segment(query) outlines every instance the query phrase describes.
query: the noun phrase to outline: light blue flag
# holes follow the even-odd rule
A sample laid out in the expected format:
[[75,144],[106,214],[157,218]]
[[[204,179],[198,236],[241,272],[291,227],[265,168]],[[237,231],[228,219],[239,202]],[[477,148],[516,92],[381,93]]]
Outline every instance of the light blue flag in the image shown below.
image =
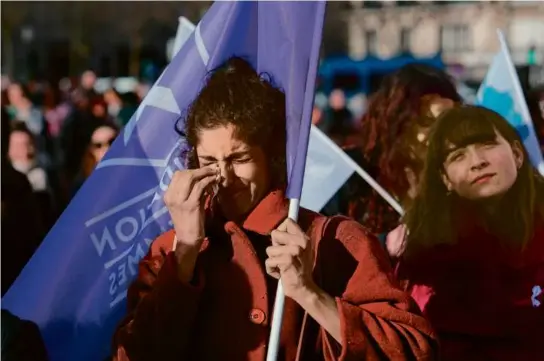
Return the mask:
[[109,354],[112,335],[115,327],[125,313],[125,300],[127,288],[136,275],[138,262],[145,255],[151,241],[159,234],[173,227],[162,198],[174,172],[185,167],[186,144],[174,130],[175,124],[199,92],[206,74],[234,55],[248,59],[259,72],[267,72],[286,94],[288,175],[288,196],[300,199],[325,6],[325,1],[315,2],[215,2],[157,81],[103,160],[68,207],[2,301],[2,306],[20,317],[36,322],[40,328],[52,361],[72,361],[101,360]]
[[477,104],[481,105],[495,111],[508,120],[513,127],[515,127],[523,141],[525,147],[532,163],[544,176],[544,163],[542,154],[532,121],[515,68],[512,62],[508,48],[502,32],[498,30],[498,33],[501,49],[495,56],[486,76],[477,94]]
[[322,132],[316,126],[312,125],[309,142],[300,206],[314,211],[319,212],[344,184],[354,172],[353,162],[348,155]]

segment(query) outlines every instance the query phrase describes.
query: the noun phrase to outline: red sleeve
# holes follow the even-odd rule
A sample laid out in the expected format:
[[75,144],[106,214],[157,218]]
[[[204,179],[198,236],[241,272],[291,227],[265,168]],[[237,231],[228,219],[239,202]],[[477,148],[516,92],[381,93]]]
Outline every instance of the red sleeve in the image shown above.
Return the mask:
[[435,360],[437,353],[437,341],[435,333],[408,294],[401,290],[395,279],[386,254],[376,238],[371,235],[360,225],[354,221],[343,219],[338,222],[332,235],[325,234],[319,245],[318,258],[318,274],[324,287],[331,295],[335,296],[341,320],[342,345],[338,344],[331,336],[325,334],[324,351],[327,360],[343,361],[358,360],[376,361],[385,359],[390,360]]
[[[130,285],[127,296],[128,314],[115,332],[113,343],[114,353],[114,359],[120,361],[183,360],[188,358],[188,342],[192,327],[195,321],[200,296],[204,283],[203,275],[198,266],[195,270],[195,280],[190,284],[183,283],[177,277],[177,264],[174,253],[171,251],[173,235],[166,237],[167,233],[156,240],[148,253],[139,264],[139,272],[137,280]],[[162,248],[159,243],[166,243]],[[167,255],[165,249],[170,250]]]

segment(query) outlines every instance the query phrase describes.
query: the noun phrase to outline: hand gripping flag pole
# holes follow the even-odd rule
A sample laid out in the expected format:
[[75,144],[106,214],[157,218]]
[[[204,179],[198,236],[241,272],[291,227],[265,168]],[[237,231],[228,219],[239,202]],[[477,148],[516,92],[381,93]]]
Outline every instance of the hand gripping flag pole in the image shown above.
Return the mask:
[[[317,6],[313,23],[313,33],[311,51],[309,59],[309,64],[305,87],[303,105],[298,134],[298,139],[292,140],[293,132],[290,133],[290,123],[287,124],[287,132],[288,140],[287,145],[288,171],[292,169],[291,174],[288,174],[289,178],[287,194],[290,200],[288,213],[288,217],[297,223],[298,219],[300,198],[301,198],[310,131],[311,127],[311,117],[314,101],[315,81],[318,69],[320,48],[322,37],[323,20],[324,20],[326,6],[325,2],[319,2]],[[267,353],[267,361],[276,361],[277,359],[284,310],[285,296],[281,280],[278,283],[272,321],[270,338]],[[295,140],[297,144],[293,144]],[[293,164],[291,167],[289,163]]]

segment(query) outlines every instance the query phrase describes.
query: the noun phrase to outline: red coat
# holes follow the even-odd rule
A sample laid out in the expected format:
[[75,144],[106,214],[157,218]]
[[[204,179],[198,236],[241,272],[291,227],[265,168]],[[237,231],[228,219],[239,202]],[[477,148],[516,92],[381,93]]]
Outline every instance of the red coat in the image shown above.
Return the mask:
[[[265,273],[263,251],[270,243],[269,233],[286,218],[288,206],[282,192],[276,191],[266,196],[240,227],[231,222],[208,221],[208,238],[203,244],[196,266],[197,286],[181,283],[176,276],[176,262],[172,251],[174,232],[167,232],[154,241],[149,252],[140,264],[138,278],[128,290],[128,317],[119,327],[114,338],[114,347],[118,360],[142,361],[147,360],[200,360],[265,361],[276,281]],[[392,272],[386,256],[376,239],[357,223],[345,218],[333,218],[322,228],[324,217],[301,208],[299,224],[307,231],[314,245],[320,241],[314,277],[319,285],[336,299],[341,319],[341,327],[344,343],[340,346],[310,318],[304,333],[301,360],[433,360],[436,344],[433,332],[424,318],[418,314],[417,307],[406,293],[399,289],[392,278]],[[295,302],[287,297],[278,360],[295,360],[304,311]]]
[[397,267],[397,274],[400,279],[407,280],[406,285],[415,300],[438,333],[441,346],[442,360],[447,361],[453,360],[474,361],[488,360],[495,361],[544,361],[544,223],[537,227],[532,240],[523,252],[505,249],[496,238],[478,228],[473,228],[468,236],[462,237],[456,245],[444,245],[420,254],[408,262],[402,260]]

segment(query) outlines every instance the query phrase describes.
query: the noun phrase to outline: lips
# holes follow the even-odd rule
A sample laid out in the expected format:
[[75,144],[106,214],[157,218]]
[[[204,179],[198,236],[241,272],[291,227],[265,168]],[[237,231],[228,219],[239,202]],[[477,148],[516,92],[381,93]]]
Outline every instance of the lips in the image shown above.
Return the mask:
[[472,184],[481,183],[486,181],[490,179],[494,176],[495,176],[495,173],[488,173],[477,177],[470,183]]

